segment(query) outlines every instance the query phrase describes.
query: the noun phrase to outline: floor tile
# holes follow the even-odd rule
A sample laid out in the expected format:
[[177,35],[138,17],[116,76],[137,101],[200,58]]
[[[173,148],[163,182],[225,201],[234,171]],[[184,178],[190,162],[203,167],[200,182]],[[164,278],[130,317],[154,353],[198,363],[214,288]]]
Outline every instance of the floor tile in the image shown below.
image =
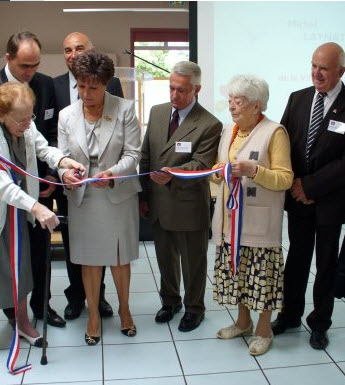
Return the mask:
[[152,273],[151,267],[148,259],[149,258],[143,257],[140,258],[132,262],[131,263],[131,271],[133,274],[138,273]]
[[326,350],[336,362],[341,361],[345,361],[345,328],[340,328],[338,329],[332,329],[328,330],[329,344]]
[[[342,300],[338,300],[334,302],[334,308],[332,318],[332,323],[331,328],[341,328],[345,327],[345,304]],[[302,322],[309,331],[310,329],[306,321],[307,316],[311,313],[314,307],[312,304],[306,304],[304,314],[302,318]]]
[[67,273],[66,262],[64,261],[52,261],[51,264],[51,276],[55,276],[56,277],[58,276],[63,277],[67,277]]
[[[129,301],[130,308],[132,315],[154,314],[155,315],[162,305],[160,299],[158,292],[149,292],[145,293],[131,293]],[[117,294],[107,294],[106,297],[107,301],[112,305],[115,315],[118,308],[118,301]]]
[[33,384],[61,382],[90,381],[96,380],[101,382],[102,378],[102,347],[100,344],[96,346],[48,348],[47,352],[48,364],[44,366],[40,366],[41,349],[31,349],[29,360],[33,365],[33,369],[25,374],[24,380],[24,384]]
[[137,336],[129,338],[120,332],[120,319],[118,316],[111,318],[103,319],[103,344],[120,344],[156,342],[172,341],[172,337],[169,329],[168,324],[159,324],[154,321],[154,315],[140,315],[132,317],[137,328]]
[[268,385],[268,383],[264,376],[260,370],[254,370],[252,371],[240,372],[226,373],[212,374],[208,374],[192,376],[186,376],[187,384],[190,385],[209,385],[213,384],[222,385],[231,385],[229,384],[244,385],[252,384],[259,385]]
[[229,340],[210,339],[206,340],[180,341],[176,341],[176,345],[181,362],[185,375],[222,372],[241,371],[259,369],[255,359],[248,355],[248,348],[242,337],[237,339]]
[[156,258],[155,248],[154,246],[154,242],[152,241],[145,241],[144,244],[145,249],[148,257],[151,258]]
[[337,364],[340,368],[344,374],[345,376],[345,362],[338,362]]
[[114,345],[104,345],[104,380],[117,379],[140,378],[151,377],[174,376],[181,376],[182,372],[177,358],[174,346],[172,342],[162,342],[162,343]]
[[149,258],[149,262],[153,273],[160,273],[159,266],[158,268],[158,263],[156,258]]
[[293,384],[306,385],[322,385],[326,384],[337,385],[343,385],[345,382],[345,376],[334,363],[329,364],[313,365],[294,367],[263,370],[271,385],[289,385]]
[[[153,292],[157,291],[157,289],[152,273],[134,273],[131,275],[130,290],[131,293],[140,292]],[[105,276],[104,282],[106,286],[106,293],[116,293],[116,288],[112,277],[112,275]]]
[[[185,382],[182,376],[177,376],[179,377],[163,377],[155,378],[137,379],[121,380],[117,380],[105,381],[104,385],[185,385]],[[76,384],[74,385],[78,385],[80,384]]]
[[171,328],[172,333],[175,340],[187,340],[212,338],[216,338],[216,334],[219,329],[233,323],[232,319],[226,309],[222,311],[206,311],[205,318],[202,322],[198,328],[190,332],[179,332],[178,327],[179,323],[184,313],[182,312],[175,316],[173,320],[170,322]]
[[[71,321],[67,321],[66,327],[60,328],[52,327],[48,325],[47,334],[47,340],[50,348],[56,347],[71,346],[69,347],[78,346],[85,347],[85,342],[84,338],[87,325],[87,318],[83,317],[80,317]],[[43,324],[42,320],[38,320],[36,328],[41,334],[43,330]]]
[[[8,372],[6,364],[7,364],[7,360],[9,352],[8,348],[3,350],[0,350],[0,384],[3,385],[14,385],[21,384],[22,378],[23,378],[23,374],[15,375],[13,375]],[[18,359],[17,358],[16,368],[20,367],[26,364],[27,357],[28,355],[29,349],[21,348],[20,351]]]
[[[257,357],[258,362],[263,369],[271,368],[284,367],[315,364],[327,363],[331,361],[330,357],[322,350],[318,351],[311,348],[309,344],[310,332],[297,332],[295,333],[285,333],[274,338],[272,346],[268,352],[265,355]],[[246,337],[247,340],[250,339]]]
[[51,279],[51,284],[50,288],[51,292],[51,295],[55,295],[62,296],[64,295],[64,291],[69,285],[69,278],[66,276],[52,276]]

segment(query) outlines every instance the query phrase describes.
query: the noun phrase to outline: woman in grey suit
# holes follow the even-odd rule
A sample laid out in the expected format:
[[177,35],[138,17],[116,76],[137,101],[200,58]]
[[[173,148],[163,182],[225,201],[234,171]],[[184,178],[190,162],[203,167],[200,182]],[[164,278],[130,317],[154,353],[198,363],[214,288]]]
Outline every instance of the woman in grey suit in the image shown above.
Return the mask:
[[[68,200],[70,247],[72,263],[81,264],[83,280],[89,311],[85,340],[88,345],[96,345],[100,340],[98,304],[102,266],[109,265],[117,289],[122,333],[130,337],[137,333],[129,308],[130,262],[138,257],[138,230],[139,226],[138,203],[138,193],[141,187],[136,177],[114,181],[101,181],[79,188],[65,189]],[[140,157],[140,128],[135,114],[134,103],[111,95],[106,90],[107,83],[114,76],[114,66],[112,60],[106,55],[92,51],[88,51],[78,56],[73,67],[73,72],[76,78],[80,100],[61,111],[59,116],[58,135],[59,147],[65,155],[72,156],[86,167],[86,176],[99,178],[117,175],[135,174]],[[62,178],[68,177],[71,171],[61,172]]]

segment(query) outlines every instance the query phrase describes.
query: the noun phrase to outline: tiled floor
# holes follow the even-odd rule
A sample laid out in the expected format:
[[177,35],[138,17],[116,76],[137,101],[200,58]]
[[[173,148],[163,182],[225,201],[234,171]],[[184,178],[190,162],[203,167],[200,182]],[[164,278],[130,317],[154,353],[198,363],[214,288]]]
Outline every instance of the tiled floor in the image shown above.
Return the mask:
[[[22,384],[87,385],[225,385],[233,384],[240,385],[291,385],[336,385],[345,384],[345,301],[336,300],[332,327],[329,332],[330,346],[324,351],[316,351],[310,348],[308,341],[310,333],[304,319],[302,326],[276,338],[271,349],[266,355],[256,358],[248,356],[248,337],[228,341],[218,340],[215,336],[217,329],[233,322],[237,310],[224,309],[212,301],[212,282],[214,251],[214,246],[210,243],[209,252],[209,266],[206,299],[207,310],[205,320],[198,329],[189,333],[181,333],[176,329],[183,313],[176,315],[173,321],[168,324],[161,325],[154,322],[154,315],[160,307],[160,301],[158,293],[159,273],[152,241],[140,244],[140,259],[132,263],[131,308],[138,331],[136,338],[127,338],[120,333],[118,315],[102,321],[102,343],[94,347],[87,347],[83,339],[86,321],[86,310],[78,320],[68,322],[67,327],[62,329],[48,328],[48,366],[40,366],[40,349],[30,347],[23,341],[19,362],[30,362],[34,368],[24,375],[12,376],[8,374],[5,367],[12,332],[1,311],[0,318],[0,385]],[[63,291],[68,282],[64,261],[53,262],[52,279],[52,306],[62,315],[66,303]],[[107,268],[106,283],[107,298],[116,312],[117,306],[117,298],[110,274]],[[316,267],[312,265],[307,294],[306,314],[312,308],[312,284]],[[283,247],[288,247],[285,225]],[[42,323],[38,322],[37,329],[42,330]]]

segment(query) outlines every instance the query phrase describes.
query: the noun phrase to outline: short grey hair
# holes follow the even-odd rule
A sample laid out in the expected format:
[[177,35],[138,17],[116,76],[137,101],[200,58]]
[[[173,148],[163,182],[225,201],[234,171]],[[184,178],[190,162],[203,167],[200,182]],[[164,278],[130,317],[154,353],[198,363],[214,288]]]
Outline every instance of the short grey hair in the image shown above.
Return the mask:
[[250,74],[242,75],[244,74],[240,74],[233,77],[230,81],[226,87],[227,95],[236,97],[241,96],[247,98],[250,103],[254,103],[259,102],[261,112],[267,110],[267,104],[269,97],[269,88],[268,83],[264,80],[260,78]]
[[177,63],[176,63],[172,69],[171,74],[176,74],[184,76],[190,76],[191,78],[191,83],[193,87],[201,85],[201,70],[198,64],[195,63],[190,61],[182,61]]

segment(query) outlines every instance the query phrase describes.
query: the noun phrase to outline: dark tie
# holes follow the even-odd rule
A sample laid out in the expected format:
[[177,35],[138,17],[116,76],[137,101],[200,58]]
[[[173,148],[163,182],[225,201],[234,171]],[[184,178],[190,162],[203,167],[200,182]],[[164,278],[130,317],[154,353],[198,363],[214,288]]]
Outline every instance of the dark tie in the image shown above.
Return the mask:
[[308,160],[310,154],[310,150],[315,140],[315,138],[320,127],[321,123],[323,119],[324,107],[324,97],[328,94],[326,93],[318,93],[317,96],[316,101],[313,108],[311,121],[308,133],[308,135],[306,147],[306,159]]
[[170,122],[169,130],[168,139],[169,140],[176,130],[178,128],[179,124],[179,115],[178,110],[175,110],[173,114],[172,113],[172,118]]

